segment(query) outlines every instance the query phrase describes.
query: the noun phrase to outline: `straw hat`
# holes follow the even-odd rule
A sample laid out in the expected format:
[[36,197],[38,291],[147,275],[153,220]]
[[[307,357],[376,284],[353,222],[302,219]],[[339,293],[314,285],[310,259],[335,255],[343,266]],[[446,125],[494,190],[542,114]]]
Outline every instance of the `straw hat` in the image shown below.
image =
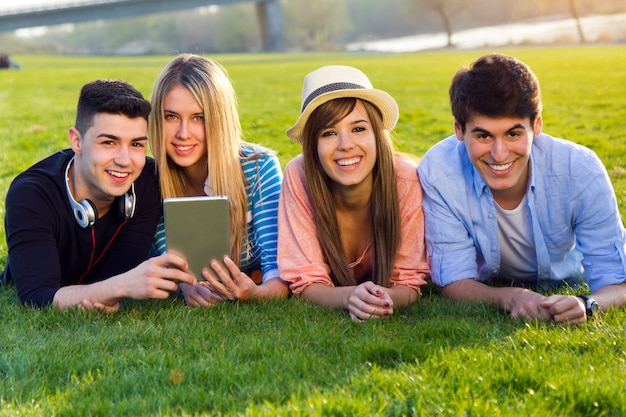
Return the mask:
[[299,144],[303,144],[303,129],[312,112],[321,105],[331,100],[338,98],[352,97],[368,101],[377,107],[382,115],[383,125],[386,130],[391,130],[397,122],[399,113],[397,104],[393,97],[385,91],[374,89],[370,81],[364,73],[354,67],[334,65],[322,67],[308,74],[304,79],[302,94],[301,114],[295,124],[287,130],[286,135]]

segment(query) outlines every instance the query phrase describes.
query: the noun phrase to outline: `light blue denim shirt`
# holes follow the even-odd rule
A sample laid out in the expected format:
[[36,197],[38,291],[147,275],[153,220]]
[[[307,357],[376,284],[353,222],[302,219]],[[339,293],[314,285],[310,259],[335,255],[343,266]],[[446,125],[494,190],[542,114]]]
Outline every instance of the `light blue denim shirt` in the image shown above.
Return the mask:
[[[600,160],[591,150],[571,142],[542,134],[534,138],[530,161],[530,179],[527,197],[537,256],[538,287],[545,290],[566,282],[576,284],[586,280],[592,292],[607,285],[624,283],[626,278],[625,232],[618,209],[614,191],[606,170]],[[426,240],[430,258],[433,283],[444,286],[463,279],[472,278],[482,282],[498,276],[500,269],[500,252],[497,221],[492,193],[483,179],[470,162],[464,142],[460,141],[453,135],[432,147],[421,160],[418,171],[424,191],[423,200]]]

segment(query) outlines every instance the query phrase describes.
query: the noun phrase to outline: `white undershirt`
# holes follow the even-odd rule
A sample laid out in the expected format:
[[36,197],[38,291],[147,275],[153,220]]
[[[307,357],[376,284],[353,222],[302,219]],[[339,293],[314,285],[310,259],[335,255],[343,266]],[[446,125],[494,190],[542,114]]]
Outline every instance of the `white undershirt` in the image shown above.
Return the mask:
[[537,259],[526,196],[515,209],[509,210],[504,209],[495,203],[498,226],[499,241],[501,254],[500,271],[498,278],[506,281],[537,282]]

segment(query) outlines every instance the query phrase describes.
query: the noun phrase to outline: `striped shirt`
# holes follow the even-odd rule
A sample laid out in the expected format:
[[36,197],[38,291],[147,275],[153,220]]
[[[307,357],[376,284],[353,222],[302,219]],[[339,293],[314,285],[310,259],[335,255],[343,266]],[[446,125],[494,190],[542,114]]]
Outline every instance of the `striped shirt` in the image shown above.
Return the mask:
[[[277,264],[277,223],[278,203],[282,181],[282,171],[277,157],[268,150],[257,145],[244,145],[241,150],[244,156],[240,159],[245,180],[248,199],[247,224],[248,236],[248,248],[243,247],[240,264],[240,270],[249,275],[254,271],[261,270],[263,274],[263,282],[279,276]],[[154,247],[157,254],[163,254],[166,250],[164,219],[162,217],[155,232]],[[250,158],[254,153],[258,154]]]

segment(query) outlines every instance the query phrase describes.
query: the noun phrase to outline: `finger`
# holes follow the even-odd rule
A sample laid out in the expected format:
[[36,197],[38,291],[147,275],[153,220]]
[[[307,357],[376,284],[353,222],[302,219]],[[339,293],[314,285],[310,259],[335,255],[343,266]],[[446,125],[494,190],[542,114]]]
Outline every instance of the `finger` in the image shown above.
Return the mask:
[[187,301],[188,305],[195,306],[203,307],[207,307],[208,306],[208,302],[200,295],[196,292],[194,292],[189,295],[189,297]]
[[172,268],[164,268],[160,271],[161,277],[174,283],[174,285],[181,284],[187,284],[193,286],[198,282],[195,277],[192,273],[178,269]]
[[242,274],[237,265],[228,257],[224,257],[224,264],[222,264],[215,259],[211,264],[211,266],[218,275],[221,282],[226,290],[231,295],[228,295],[228,299],[233,300],[238,299],[242,290],[245,290],[246,286],[246,279],[238,279]]
[[119,310],[119,303],[114,304],[116,305],[111,306],[100,303],[94,303],[94,308],[104,312],[105,313],[109,314],[115,312]]
[[155,290],[159,290],[167,292],[169,297],[169,293],[177,290],[178,288],[177,280],[164,277],[156,279],[150,284],[154,286]]
[[221,297],[220,297],[212,291],[207,287],[201,285],[197,285],[196,287],[200,296],[208,302],[211,303],[222,301]]
[[225,268],[219,261],[213,260],[211,263],[211,267],[214,271],[219,279],[226,287],[230,288],[234,284],[234,280],[229,270]]
[[208,303],[210,305],[215,305],[219,303],[220,302],[227,300],[227,298],[223,297],[214,290],[210,288],[210,284],[209,283],[205,281],[205,282],[200,284],[203,288],[202,290],[204,295],[203,295],[205,299]]
[[224,299],[233,300],[234,298],[232,290],[227,287],[222,280],[218,279],[207,267],[203,271],[203,275],[206,280],[206,287],[213,292]]
[[376,306],[380,309],[392,308],[393,303],[391,297],[387,289],[371,282],[371,280],[357,286],[355,294],[365,302],[370,305]]
[[353,321],[358,322],[363,322],[366,321],[359,318],[355,315],[353,313],[349,313],[349,316]]
[[184,271],[188,269],[188,264],[185,258],[179,255],[172,252],[167,252],[154,259],[159,262],[160,266],[165,267],[171,267],[179,269]]
[[366,320],[374,318],[381,318],[381,312],[384,316],[384,310],[382,310],[375,305],[370,305],[357,298],[355,298],[350,300],[349,307],[349,311],[352,315],[361,320]]
[[240,284],[236,278],[241,274],[241,270],[239,268],[231,258],[225,255],[224,260],[224,264],[227,268],[231,278],[236,284]]

